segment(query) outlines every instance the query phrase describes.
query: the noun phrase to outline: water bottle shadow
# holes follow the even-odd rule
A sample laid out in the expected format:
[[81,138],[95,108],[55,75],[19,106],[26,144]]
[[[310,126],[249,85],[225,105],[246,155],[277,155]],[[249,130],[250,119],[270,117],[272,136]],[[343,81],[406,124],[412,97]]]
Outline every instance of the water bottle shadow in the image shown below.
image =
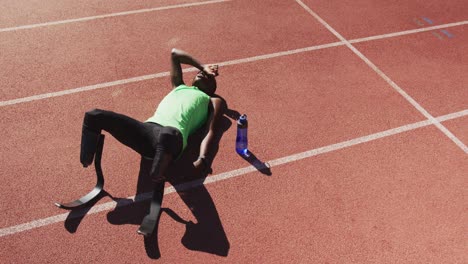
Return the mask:
[[269,164],[267,163],[269,162],[264,162],[258,159],[254,154],[254,153],[249,150],[249,155],[250,156],[246,157],[242,155],[238,155],[240,156],[245,160],[251,164],[253,166],[260,172],[265,175],[270,176],[272,175],[271,169]]
[[[258,159],[254,153],[252,153],[249,149],[249,155],[250,156],[246,157],[243,155],[238,155],[248,162],[253,166],[260,172],[265,175],[270,176],[272,175],[271,169],[269,164]],[[233,121],[237,121],[240,117],[241,115],[238,111],[231,109],[227,109],[225,113],[225,115],[232,119]]]
[[232,120],[237,121],[241,115],[238,111],[231,109],[227,108],[229,109],[226,109],[225,114],[227,116],[232,119]]

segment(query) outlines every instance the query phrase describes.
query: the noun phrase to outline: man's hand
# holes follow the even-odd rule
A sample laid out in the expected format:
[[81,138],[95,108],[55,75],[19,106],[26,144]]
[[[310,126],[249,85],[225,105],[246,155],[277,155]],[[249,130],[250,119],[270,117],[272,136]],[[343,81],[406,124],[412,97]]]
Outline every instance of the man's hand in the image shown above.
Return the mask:
[[204,160],[202,158],[198,158],[193,164],[195,169],[195,174],[198,175],[206,174],[211,173],[211,169],[206,161],[202,161]]
[[204,65],[203,71],[205,74],[215,77],[219,75],[218,72],[218,67],[219,69],[218,65],[206,65],[205,67]]

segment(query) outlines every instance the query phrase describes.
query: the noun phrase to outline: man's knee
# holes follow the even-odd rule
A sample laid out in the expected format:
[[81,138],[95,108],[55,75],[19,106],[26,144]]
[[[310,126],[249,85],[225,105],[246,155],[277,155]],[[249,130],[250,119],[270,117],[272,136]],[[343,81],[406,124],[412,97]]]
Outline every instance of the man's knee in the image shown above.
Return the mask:
[[165,180],[165,172],[169,164],[172,160],[172,155],[169,153],[167,151],[162,145],[158,145],[155,152],[156,152],[153,160],[152,165],[150,172],[150,178],[151,176],[153,182],[160,182]]
[[105,111],[100,109],[95,108],[86,112],[85,113],[85,119],[86,117],[91,118],[99,118],[99,116],[102,116]]
[[171,127],[164,127],[161,131],[159,135],[158,141],[158,145],[162,146],[167,153],[169,153],[175,158],[179,155],[183,145],[183,140],[182,135],[179,130]]
[[100,122],[101,124],[103,116],[105,115],[105,111],[100,109],[95,109],[97,108],[85,112],[83,123],[83,125],[87,128],[99,133],[97,130],[101,130],[98,128]]

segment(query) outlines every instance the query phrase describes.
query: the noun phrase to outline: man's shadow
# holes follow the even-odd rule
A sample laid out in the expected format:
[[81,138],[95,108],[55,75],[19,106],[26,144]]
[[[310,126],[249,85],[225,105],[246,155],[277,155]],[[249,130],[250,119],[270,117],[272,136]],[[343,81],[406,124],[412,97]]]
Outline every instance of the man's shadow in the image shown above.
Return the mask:
[[[209,175],[206,173],[197,175],[193,163],[198,158],[200,145],[205,135],[202,129],[190,137],[185,153],[168,169],[167,174],[169,181],[175,188],[180,197],[190,210],[196,219],[196,223],[184,220],[169,208],[162,208],[160,213],[166,213],[177,222],[185,225],[186,229],[185,233],[181,240],[182,244],[190,250],[200,251],[227,257],[230,245],[212,198],[202,182]],[[104,190],[98,197],[84,208],[72,210],[65,221],[65,228],[71,233],[75,233],[79,225],[86,214],[101,198],[108,196],[117,202],[115,209],[107,214],[108,222],[116,225],[127,224],[140,225],[144,217],[148,214],[153,185],[149,176],[152,160],[141,158],[135,200],[113,197]],[[224,133],[233,125],[230,119],[237,120],[240,115],[237,111],[227,109],[218,128],[211,153],[214,161],[219,148],[219,143]],[[158,244],[158,223],[152,235],[144,238],[144,245],[149,258],[158,259],[161,255]],[[251,152],[250,158],[243,158],[249,162],[261,172],[267,175],[272,175],[269,166],[256,158]],[[184,188],[184,183],[196,182],[200,184],[191,184],[192,188]]]
[[[188,143],[183,155],[170,166],[166,174],[169,181],[183,201],[191,211],[197,221],[195,222],[184,220],[169,208],[162,208],[160,213],[166,213],[177,222],[185,225],[186,230],[184,235],[181,240],[182,244],[188,249],[198,251],[214,254],[221,256],[227,256],[229,251],[230,245],[224,230],[213,200],[206,188],[202,183],[204,178],[208,177],[207,173],[197,175],[193,163],[198,158],[199,154],[200,145],[205,135],[204,130],[202,129],[189,138]],[[152,160],[142,158],[140,164],[140,169],[137,186],[135,201],[131,206],[122,206],[132,202],[128,199],[118,199],[114,198],[117,202],[116,208],[107,215],[108,220],[112,225],[129,224],[140,225],[144,217],[148,212],[150,205],[150,197],[153,185],[149,176]],[[161,255],[158,244],[158,224],[155,230],[151,236],[144,239],[145,250],[150,258],[155,259],[159,258]],[[220,124],[210,152],[214,156],[214,161],[219,148],[219,143],[223,135],[232,125],[231,120],[224,116],[220,119]],[[200,183],[191,188],[187,188],[179,187],[186,183],[193,182],[200,181]]]

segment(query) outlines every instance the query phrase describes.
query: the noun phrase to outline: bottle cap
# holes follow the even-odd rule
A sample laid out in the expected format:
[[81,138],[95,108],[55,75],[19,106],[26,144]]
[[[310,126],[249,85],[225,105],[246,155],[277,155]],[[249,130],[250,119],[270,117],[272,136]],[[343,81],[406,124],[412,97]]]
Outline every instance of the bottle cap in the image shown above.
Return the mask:
[[246,114],[242,114],[244,115],[241,115],[237,121],[237,122],[239,125],[243,125],[247,123],[247,118]]

